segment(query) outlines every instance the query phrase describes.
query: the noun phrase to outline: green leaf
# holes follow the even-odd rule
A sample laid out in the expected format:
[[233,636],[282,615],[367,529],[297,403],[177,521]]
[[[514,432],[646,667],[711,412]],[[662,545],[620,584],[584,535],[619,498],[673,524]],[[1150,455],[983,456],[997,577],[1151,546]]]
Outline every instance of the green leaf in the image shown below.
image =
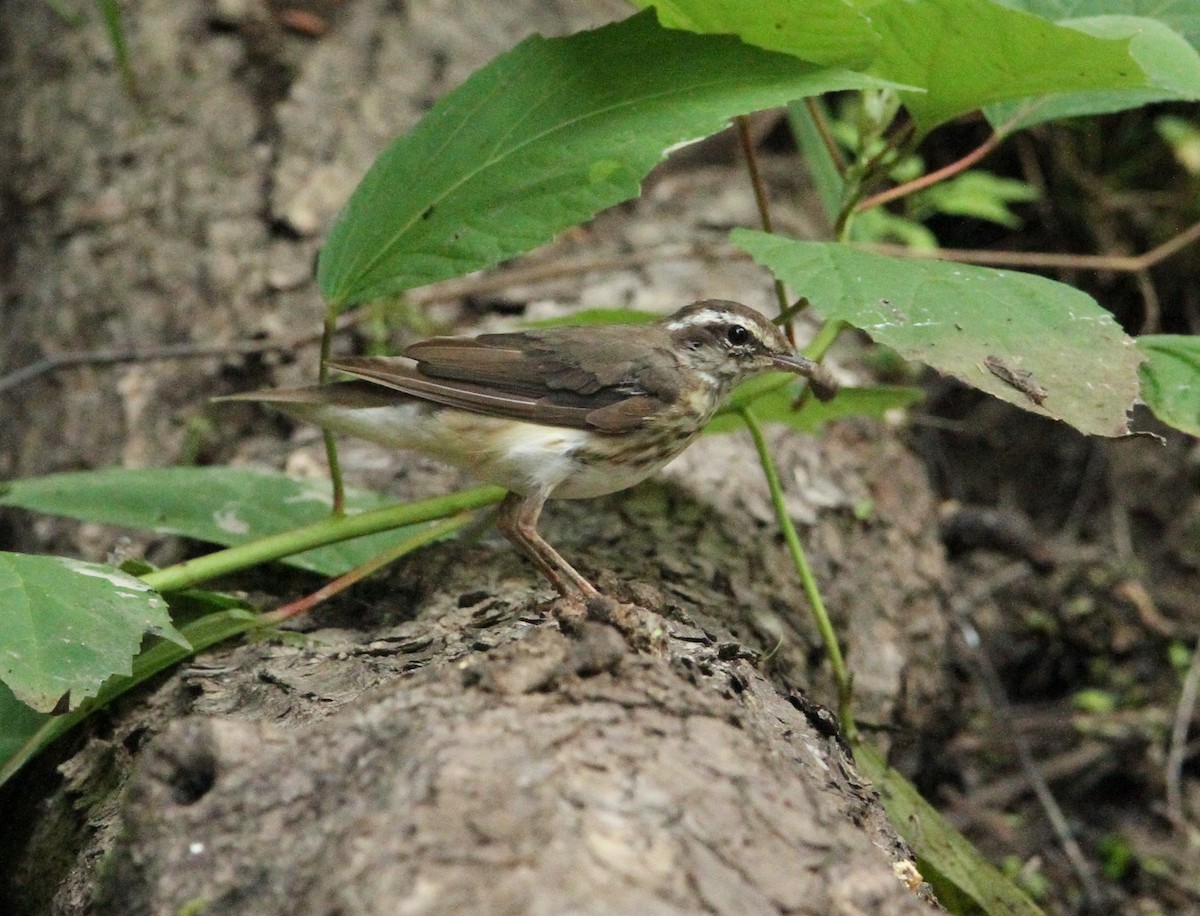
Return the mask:
[[1169,27],[1182,36],[1194,47],[1200,47],[1200,5],[1193,0],[994,0],[1005,7],[1027,11],[1055,22],[1071,19],[1114,14],[1152,18]]
[[987,220],[1015,229],[1021,225],[1021,219],[1009,209],[1008,204],[1030,202],[1039,199],[1039,190],[1025,182],[1002,177],[983,170],[972,170],[927,188],[910,198],[911,216],[916,219],[925,219],[934,213],[938,213]]
[[64,558],[0,552],[0,678],[18,698],[40,712],[50,712],[65,694],[74,708],[83,698],[94,695],[104,681],[114,674],[129,674],[131,660],[147,632],[186,645],[186,638],[172,625],[164,600],[146,583],[115,568]]
[[939,247],[937,238],[929,229],[920,222],[901,216],[881,207],[876,207],[856,215],[851,225],[851,240],[858,242],[885,242],[894,241],[910,249],[916,250],[933,251]]
[[40,713],[20,701],[4,683],[0,681],[0,763],[12,757],[46,722],[51,717],[46,713]]
[[95,0],[97,6],[100,10],[113,51],[117,68],[125,85],[126,90],[131,97],[136,98],[138,89],[136,79],[130,60],[124,31],[121,21],[120,7],[117,0]]
[[1169,144],[1176,159],[1191,175],[1200,174],[1200,127],[1189,120],[1171,115],[1163,115],[1155,119],[1155,131]]
[[604,208],[637,195],[640,181],[673,144],[707,135],[723,127],[732,116],[826,91],[881,84],[872,77],[805,64],[725,37],[698,35],[660,28],[648,12],[613,25],[559,39],[532,37],[472,75],[463,85],[439,101],[411,132],[389,146],[368,172],[337,219],[320,257],[317,281],[334,309],[478,269],[532,248]]
[[1059,89],[1043,97],[1001,102],[984,108],[986,117],[995,126],[1005,125],[1012,130],[1063,118],[1114,112],[1163,101],[1200,99],[1200,54],[1182,37],[1165,24],[1150,18],[1125,15],[1108,15],[1064,21],[1063,25],[1097,37],[1129,40],[1130,55],[1147,77],[1143,88],[1104,89],[1099,91],[1070,91]]
[[906,779],[888,766],[876,750],[866,745],[857,745],[854,750],[856,766],[862,774],[874,784],[892,824],[913,850],[921,874],[932,886],[940,901],[954,913],[970,912],[969,905],[973,904],[985,913],[1007,916],[1038,916],[1043,912],[1026,894],[994,867],[924,799]]
[[[806,103],[802,101],[794,101],[788,105],[788,118],[793,137],[800,151],[821,201],[830,225],[835,225],[845,190],[845,181]],[[817,100],[823,114],[824,106]]]
[[[780,384],[774,375],[744,384],[735,392],[729,407],[719,413],[705,428],[704,434],[735,432],[745,428],[744,422],[737,413],[738,404],[752,404],[755,415],[760,421],[782,424],[803,432],[818,432],[827,422],[851,416],[866,416],[883,420],[889,411],[911,407],[925,397],[920,388],[882,386],[839,389],[835,398],[825,403],[810,397],[799,411],[793,407],[799,388],[795,383]],[[792,381],[784,375],[785,382]]]
[[[184,626],[181,631],[189,647],[164,641],[156,643],[133,659],[131,675],[113,676],[106,681],[95,697],[63,715],[42,717],[40,726],[21,740],[22,730],[5,726],[4,734],[12,738],[0,751],[0,786],[2,786],[31,759],[90,715],[139,684],[188,657],[235,636],[263,626],[263,617],[243,610],[235,609],[212,614]],[[0,721],[8,722],[8,710],[0,696]],[[33,720],[26,720],[26,730],[34,724]],[[11,746],[19,741],[19,745],[10,751]]]
[[[212,467],[112,469],[57,474],[9,482],[7,492],[0,494],[0,504],[100,523],[143,529],[224,545],[236,545],[321,520],[329,516],[331,500],[327,481],[291,478],[276,472],[252,469]],[[399,529],[326,546],[288,557],[280,562],[325,575],[339,575],[382,552],[412,532],[408,529]],[[347,494],[348,512],[357,513],[390,505],[385,497],[353,490]]]
[[814,63],[859,69],[868,66],[878,51],[880,37],[871,24],[870,18],[843,0],[632,0],[640,8],[655,7],[658,20],[664,27],[704,34],[735,34],[748,43],[770,50],[783,52]]
[[1162,422],[1191,435],[1200,436],[1200,337],[1176,335],[1148,335],[1137,338],[1137,345],[1148,361],[1140,367],[1141,389],[1142,397],[1153,412]]
[[892,258],[833,243],[807,243],[738,228],[732,241],[811,301],[824,316],[848,322],[909,359],[917,360],[1024,409],[1063,421],[1090,435],[1117,436],[1128,434],[1127,414],[1138,391],[1138,366],[1142,358],[1134,343],[1093,299],[1075,288],[1036,276],[932,260]]
[[[865,16],[878,38],[877,52],[866,72],[920,90],[900,93],[921,134],[957,116],[1003,100],[1024,99],[1062,92],[1142,89],[1153,85],[1131,53],[1127,37],[1094,36],[988,0],[857,0],[846,5]],[[813,39],[804,33],[808,16],[816,16],[819,23],[850,24],[851,20],[825,2],[764,3],[759,0],[677,0],[659,5],[663,22],[683,28],[737,34],[745,41],[802,58],[837,65],[863,69],[864,38],[856,38],[841,48],[825,41],[820,30]]]
[[926,93],[901,93],[921,135],[952,118],[997,102],[1073,91],[1139,89],[1149,85],[1147,77],[1131,54],[1128,40],[1093,36],[1026,13],[1001,7],[990,0],[923,0],[917,4],[905,0],[887,0],[871,7],[872,21],[883,37],[881,58],[872,72],[885,78],[926,88]]

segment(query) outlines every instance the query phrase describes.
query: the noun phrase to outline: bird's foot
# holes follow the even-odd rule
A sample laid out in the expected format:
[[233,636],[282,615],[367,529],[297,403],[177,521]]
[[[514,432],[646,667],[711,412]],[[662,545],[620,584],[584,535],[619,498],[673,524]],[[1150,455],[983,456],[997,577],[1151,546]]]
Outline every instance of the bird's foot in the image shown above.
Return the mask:
[[610,626],[624,636],[630,647],[638,651],[660,652],[665,648],[666,634],[662,625],[662,618],[637,604],[622,602],[602,594],[587,597],[575,595],[561,597],[553,604],[553,611],[564,631],[572,635],[581,635],[589,624],[601,623]]

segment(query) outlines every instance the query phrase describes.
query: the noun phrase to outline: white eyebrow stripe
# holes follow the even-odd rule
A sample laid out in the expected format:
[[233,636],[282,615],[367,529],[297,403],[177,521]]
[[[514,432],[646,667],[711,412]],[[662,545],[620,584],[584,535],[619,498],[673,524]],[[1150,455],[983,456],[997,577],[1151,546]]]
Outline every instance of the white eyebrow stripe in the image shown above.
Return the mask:
[[728,313],[710,309],[705,309],[690,314],[685,317],[672,322],[667,327],[668,331],[679,331],[702,325],[714,325],[728,323],[729,319]]
[[740,316],[726,311],[713,309],[703,309],[672,322],[665,327],[669,333],[678,333],[697,326],[725,327],[736,323],[746,327],[761,344],[766,345],[773,326],[765,325],[765,320],[758,316]]

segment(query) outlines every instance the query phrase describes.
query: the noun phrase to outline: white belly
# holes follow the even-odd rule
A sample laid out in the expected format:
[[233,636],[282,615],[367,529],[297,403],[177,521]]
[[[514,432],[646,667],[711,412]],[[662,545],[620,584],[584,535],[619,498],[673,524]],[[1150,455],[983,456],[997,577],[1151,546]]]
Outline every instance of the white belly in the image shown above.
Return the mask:
[[351,408],[332,405],[278,405],[327,428],[383,444],[426,453],[466,470],[479,479],[522,494],[541,491],[555,498],[591,498],[631,487],[659,469],[684,446],[650,466],[607,465],[599,468],[581,459],[585,444],[594,434],[584,430],[543,426],[415,403],[383,407]]

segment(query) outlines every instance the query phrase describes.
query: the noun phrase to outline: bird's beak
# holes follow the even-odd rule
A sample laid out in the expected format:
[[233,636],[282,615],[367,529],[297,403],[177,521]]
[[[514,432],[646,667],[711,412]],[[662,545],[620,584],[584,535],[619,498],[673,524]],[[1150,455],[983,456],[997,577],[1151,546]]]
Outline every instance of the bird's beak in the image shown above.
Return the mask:
[[836,393],[838,386],[831,373],[824,367],[812,360],[798,354],[773,354],[772,361],[774,367],[780,370],[802,375],[809,379],[814,394],[822,401],[829,401]]

